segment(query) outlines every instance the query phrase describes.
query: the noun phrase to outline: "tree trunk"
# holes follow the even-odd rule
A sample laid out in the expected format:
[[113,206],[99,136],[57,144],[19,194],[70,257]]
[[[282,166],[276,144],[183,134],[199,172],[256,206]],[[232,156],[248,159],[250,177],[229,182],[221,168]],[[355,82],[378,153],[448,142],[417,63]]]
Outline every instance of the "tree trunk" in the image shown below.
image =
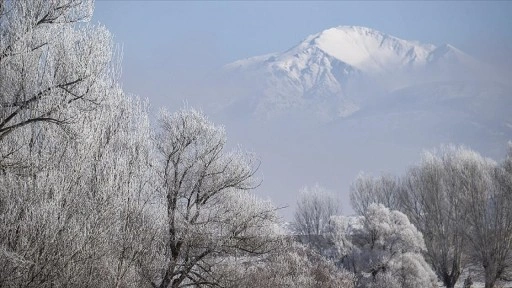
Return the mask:
[[454,261],[453,266],[451,273],[448,273],[446,270],[443,274],[442,279],[443,283],[446,288],[454,288],[460,276],[460,269],[458,269],[459,264],[458,266]]
[[[494,288],[496,280],[496,272],[495,265],[493,264],[486,264],[488,265],[484,265],[485,281],[485,288]],[[485,262],[489,263],[489,261],[484,261],[485,264]]]
[[487,280],[486,278],[485,284],[485,288],[494,288],[494,286],[496,281],[495,279],[491,279]]
[[454,288],[457,281],[457,278],[450,275],[445,275],[443,278],[443,284],[444,284],[446,288]]

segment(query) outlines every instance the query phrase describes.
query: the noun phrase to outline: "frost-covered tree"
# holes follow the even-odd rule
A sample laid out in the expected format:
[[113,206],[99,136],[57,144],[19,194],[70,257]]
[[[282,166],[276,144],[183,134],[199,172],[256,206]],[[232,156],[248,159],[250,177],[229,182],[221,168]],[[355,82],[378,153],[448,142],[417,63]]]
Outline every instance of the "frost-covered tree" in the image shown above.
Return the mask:
[[133,265],[151,234],[151,221],[147,221],[149,194],[151,151],[146,103],[126,97],[117,84],[118,69],[110,34],[106,29],[85,24],[92,14],[93,1],[66,0],[48,1],[25,1],[0,1],[0,264],[0,287],[115,286],[137,285],[137,275]]
[[294,217],[294,221],[293,225],[295,230],[299,235],[316,236],[323,235],[326,231],[331,216],[339,214],[341,211],[340,201],[334,194],[317,184],[312,187],[304,187],[300,193]]
[[454,287],[457,282],[462,271],[466,264],[464,260],[465,230],[467,226],[464,199],[460,189],[465,185],[461,176],[459,156],[465,153],[468,149],[448,146],[437,152],[425,152],[419,165],[409,169],[403,180],[403,187],[401,197],[401,210],[406,213],[417,228],[422,232],[427,248],[425,255],[426,259],[432,266],[446,287]]
[[118,62],[112,61],[114,52],[110,33],[104,28],[81,23],[89,20],[92,14],[93,3],[89,0],[59,0],[53,1],[39,0],[13,1],[1,0],[2,11],[0,15],[0,169],[21,165],[25,161],[18,152],[27,142],[24,136],[16,131],[29,129],[36,124],[40,126],[49,124],[68,130],[67,124],[77,119],[81,111],[87,111],[96,108],[108,94],[104,92],[113,84]]
[[149,225],[140,222],[148,207],[150,175],[148,169],[150,151],[149,146],[149,125],[144,103],[127,98],[118,88],[110,91],[109,100],[94,110],[80,115],[70,126],[77,131],[72,137],[48,126],[33,125],[26,130],[35,135],[24,152],[29,160],[30,167],[21,171],[9,169],[0,177],[0,201],[2,205],[0,216],[0,261],[4,264],[0,268],[0,286],[48,287],[53,286],[94,286],[126,284],[128,279],[135,279],[132,263],[148,233],[143,233]]
[[350,197],[352,206],[356,213],[362,215],[372,203],[382,204],[388,208],[397,209],[399,205],[399,197],[400,183],[399,179],[388,174],[377,177],[373,177],[365,174],[359,174],[355,181],[352,184],[350,188]]
[[331,257],[338,259],[338,262],[344,263],[346,259],[350,256],[354,248],[352,241],[353,232],[360,224],[362,220],[362,216],[354,217],[349,217],[336,215],[331,217],[327,231],[326,236],[328,240],[332,245],[333,251],[331,251]]
[[502,164],[503,169],[510,175],[512,175],[512,141],[511,141],[509,142],[508,143],[508,149],[506,157]]
[[[434,273],[422,256],[421,252],[425,250],[425,246],[422,235],[409,221],[406,215],[396,210],[390,210],[381,204],[371,204],[360,219],[360,223],[353,223],[349,230],[347,225],[335,225],[342,230],[338,232],[334,227],[331,231],[331,238],[341,254],[344,267],[355,273],[358,278],[358,287],[437,287],[437,279]],[[342,243],[335,240],[340,239],[340,234],[349,234],[344,237]],[[345,222],[348,220],[338,219],[338,222]]]
[[[433,268],[446,287],[454,287],[466,265],[480,266],[486,283],[486,287],[492,287],[501,280],[511,279],[512,257],[511,253],[512,225],[512,188],[512,169],[511,152],[507,153],[507,158],[499,165],[492,160],[483,157],[470,149],[450,145],[443,147],[437,151],[425,152],[419,164],[410,168],[400,181],[397,189],[395,185],[381,185],[378,178],[360,177],[353,183],[351,199],[354,207],[361,215],[370,202],[386,203],[387,195],[393,195],[394,202],[389,204],[404,212],[423,235],[427,249],[423,253],[427,261]],[[387,193],[393,190],[398,191],[397,195]],[[382,186],[395,187],[391,190]]]
[[481,265],[485,279],[485,288],[495,287],[496,282],[500,280],[508,280],[507,275],[512,267],[511,255],[512,251],[512,193],[510,176],[503,167],[498,166],[494,161],[485,158],[472,151],[466,151],[458,156],[458,162],[461,180],[463,184],[459,192],[464,195],[465,205],[464,211],[467,216],[468,225],[466,226],[465,233],[467,240],[467,252],[472,261]]
[[427,248],[425,256],[443,282],[448,287],[454,287],[464,267],[469,263],[481,265],[486,281],[486,287],[492,287],[497,280],[504,278],[510,266],[510,259],[511,215],[510,187],[506,171],[506,160],[501,168],[494,161],[485,158],[471,150],[463,147],[447,146],[436,152],[426,152],[419,165],[410,169],[404,179],[401,200],[402,209],[423,234]]
[[180,287],[186,285],[197,285],[214,286],[217,282],[213,268],[229,256],[249,254],[264,254],[271,249],[276,217],[274,208],[269,202],[260,200],[248,192],[257,185],[253,176],[256,170],[255,161],[247,154],[239,150],[228,152],[224,150],[226,142],[224,129],[213,124],[202,114],[194,110],[181,110],[171,115],[163,111],[160,118],[160,131],[157,136],[158,156],[157,173],[161,205],[163,222],[155,250],[154,257],[142,271],[155,287]]

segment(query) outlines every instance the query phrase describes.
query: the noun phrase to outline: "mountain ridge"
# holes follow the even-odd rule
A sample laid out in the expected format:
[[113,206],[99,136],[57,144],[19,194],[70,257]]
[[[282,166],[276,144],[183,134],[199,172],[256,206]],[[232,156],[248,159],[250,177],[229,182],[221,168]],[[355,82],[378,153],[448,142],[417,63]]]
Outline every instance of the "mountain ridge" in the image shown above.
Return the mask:
[[403,56],[408,61],[396,61],[402,63],[408,63],[416,61],[422,63],[431,62],[440,56],[429,55],[435,51],[438,55],[441,50],[443,54],[450,53],[467,57],[471,57],[459,49],[450,44],[444,44],[437,46],[433,44],[426,44],[413,40],[405,40],[370,28],[359,26],[338,26],[332,28],[326,29],[318,33],[310,35],[298,44],[287,50],[281,53],[277,52],[247,58],[235,61],[226,65],[225,68],[230,69],[263,61],[269,63],[275,62],[278,60],[286,60],[290,57],[298,54],[311,48],[316,47],[325,53],[359,70],[365,70],[364,64],[370,59],[377,63],[383,60],[374,60],[379,56],[390,56],[378,50],[390,50],[392,47],[399,56]]
[[[306,37],[302,42],[281,53],[273,53],[243,59],[224,65],[224,73],[229,74],[247,75],[247,80],[262,84],[251,93],[250,102],[256,115],[265,118],[291,110],[301,110],[307,113],[315,113],[319,119],[327,120],[347,117],[361,108],[369,94],[384,94],[392,90],[406,87],[412,84],[439,81],[459,80],[479,72],[480,62],[451,44],[435,45],[406,40],[369,28],[358,26],[337,26]],[[361,93],[361,86],[375,86],[369,91]],[[239,101],[233,98],[231,102]]]

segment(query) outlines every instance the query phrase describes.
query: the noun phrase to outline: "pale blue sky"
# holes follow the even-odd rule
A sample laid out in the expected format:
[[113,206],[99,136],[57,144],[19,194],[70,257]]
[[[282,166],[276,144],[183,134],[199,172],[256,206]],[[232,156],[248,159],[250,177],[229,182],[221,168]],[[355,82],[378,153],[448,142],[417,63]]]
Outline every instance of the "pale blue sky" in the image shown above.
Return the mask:
[[165,1],[100,1],[96,1],[96,8],[93,22],[99,21],[107,26],[116,36],[118,42],[124,43],[126,51],[151,52],[157,46],[162,46],[174,52],[196,51],[182,48],[201,45],[198,50],[207,47],[213,49],[220,63],[265,53],[285,50],[307,36],[338,25],[357,25],[370,27],[401,38],[437,44],[449,43],[469,52],[480,39],[497,43],[502,40],[511,48],[512,38],[512,1],[471,1],[467,2],[457,1],[444,2],[426,1],[373,2],[369,1],[349,2],[328,2],[287,1],[279,2],[261,1],[257,2],[239,1],[200,2],[192,1],[185,2]]
[[152,99],[157,106],[166,105],[165,98],[174,93],[187,94],[187,85],[194,85],[193,81],[225,64],[242,58],[287,50],[311,34],[339,25],[355,25],[366,26],[404,39],[436,44],[449,43],[478,58],[505,67],[511,67],[512,37],[512,1],[471,1],[467,2],[457,1],[444,2],[426,1],[369,2],[328,1],[324,2],[288,1],[277,2],[263,1],[254,2],[242,1],[197,2],[157,1],[101,1],[96,2],[93,23],[103,23],[115,36],[115,41],[123,45],[123,83],[127,91]]

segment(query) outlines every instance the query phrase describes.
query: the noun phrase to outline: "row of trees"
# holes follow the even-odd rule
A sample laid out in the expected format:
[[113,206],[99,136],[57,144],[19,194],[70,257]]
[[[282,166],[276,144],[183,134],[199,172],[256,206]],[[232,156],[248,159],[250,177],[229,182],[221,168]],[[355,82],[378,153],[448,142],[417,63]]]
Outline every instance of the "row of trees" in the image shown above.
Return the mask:
[[480,267],[485,278],[485,287],[493,287],[498,280],[510,281],[512,269],[512,183],[512,146],[507,156],[500,164],[481,156],[472,150],[462,147],[447,146],[438,151],[425,153],[420,163],[410,168],[403,177],[393,178],[386,176],[374,178],[363,176],[356,180],[352,193],[352,202],[361,214],[369,202],[381,203],[404,212],[423,234],[427,248],[425,256],[443,282],[448,287],[453,287],[464,269],[470,266]]
[[[386,275],[393,270],[391,263],[401,263],[400,269],[411,269],[414,262],[417,267],[426,267],[421,263],[428,263],[430,267],[417,275],[429,280],[429,269],[433,270],[446,287],[454,287],[464,270],[484,276],[486,288],[494,287],[498,281],[512,281],[512,145],[504,161],[498,163],[464,147],[446,146],[437,151],[425,152],[420,162],[408,169],[404,176],[398,177],[387,174],[377,177],[360,174],[351,187],[351,203],[360,218],[351,218],[335,216],[338,208],[333,208],[333,196],[318,187],[301,195],[295,216],[295,229],[299,234],[308,235],[307,241],[329,258],[337,260],[340,265],[356,274],[360,287],[428,287],[427,282],[413,285]],[[416,259],[405,267],[404,255]],[[401,255],[400,261],[392,260]],[[373,274],[369,281],[367,274]],[[401,274],[395,271],[392,276]]]
[[[296,281],[302,281],[310,286],[335,280],[328,272],[314,273],[312,261],[294,256],[304,249],[280,237],[275,208],[267,201],[262,201],[249,192],[260,183],[254,177],[258,164],[253,156],[240,150],[226,151],[226,136],[223,128],[213,124],[201,113],[194,110],[182,110],[173,114],[162,112],[158,120],[159,128],[153,129],[148,122],[148,103],[125,95],[118,84],[120,62],[110,34],[104,27],[87,25],[93,9],[93,2],[88,0],[38,0],[16,1],[0,0],[0,287],[163,287],[212,286],[234,287],[249,275],[255,279],[262,277],[271,282],[284,281],[289,287],[297,287]],[[270,278],[272,271],[268,263],[281,263],[283,273],[289,276],[296,267],[288,263],[290,256],[305,271],[312,271],[299,278],[282,278],[280,273]],[[257,280],[244,286],[257,287]],[[332,267],[324,264],[325,272]],[[316,275],[328,275],[318,280]],[[248,269],[254,265],[262,269]]]

